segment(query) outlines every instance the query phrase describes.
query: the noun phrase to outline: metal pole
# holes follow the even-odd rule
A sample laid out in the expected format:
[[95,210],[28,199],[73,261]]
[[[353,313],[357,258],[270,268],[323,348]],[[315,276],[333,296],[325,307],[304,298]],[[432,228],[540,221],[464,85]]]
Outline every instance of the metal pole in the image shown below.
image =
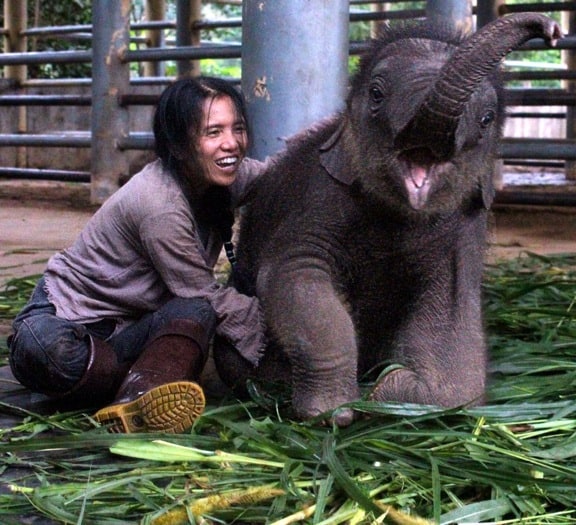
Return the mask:
[[472,5],[472,0],[427,0],[426,15],[430,20],[437,20],[449,23],[458,29],[465,33],[471,33],[473,30]]
[[342,109],[348,80],[348,34],[349,0],[333,0],[329,2],[319,2],[315,0],[243,0],[242,88],[247,100],[249,116],[253,131],[253,138],[250,155],[260,160],[283,147],[283,139],[295,133],[315,121]]
[[500,6],[504,4],[504,0],[477,0],[477,30],[492,21],[497,19],[499,16],[499,12]]
[[129,46],[129,30],[130,0],[95,0],[92,5],[93,15],[93,52],[92,113],[91,123],[92,141],[91,171],[92,175],[91,186],[91,203],[100,204],[105,200],[119,187],[120,179],[128,174],[128,159],[117,147],[117,141],[128,132],[128,110],[119,106],[117,97],[129,91],[129,64],[122,63],[122,55]]
[[[194,28],[194,23],[201,19],[201,0],[177,0],[177,14],[176,47],[198,46],[200,43],[200,30]],[[200,75],[200,66],[199,61],[179,60],[177,64],[178,72],[178,76],[196,76]]]
[[[27,51],[27,41],[26,37],[22,36],[27,27],[27,0],[5,0],[4,5],[4,13],[6,33],[5,38],[5,47],[4,52],[11,53],[22,53]],[[26,80],[27,74],[27,67],[24,65],[5,65],[5,78],[15,80],[20,85]]]
[[[152,22],[157,21],[161,21],[164,19],[165,9],[165,0],[146,0],[145,9],[147,19]],[[164,42],[163,30],[159,29],[148,29],[146,32],[147,47],[157,48],[162,47]],[[160,62],[145,62],[143,66],[144,76],[150,77],[157,76],[163,76],[165,73],[164,63]]]

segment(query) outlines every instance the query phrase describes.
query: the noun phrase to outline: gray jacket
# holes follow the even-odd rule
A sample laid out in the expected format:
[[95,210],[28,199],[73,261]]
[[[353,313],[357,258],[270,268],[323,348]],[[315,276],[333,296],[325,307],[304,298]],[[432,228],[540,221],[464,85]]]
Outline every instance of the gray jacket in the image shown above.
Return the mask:
[[[52,257],[49,261],[45,273],[46,287],[49,298],[56,308],[58,317],[83,323],[112,318],[118,322],[118,331],[148,312],[155,311],[172,297],[206,298],[215,310],[218,320],[217,332],[231,341],[243,356],[255,363],[264,347],[264,322],[257,298],[243,295],[218,283],[214,276],[214,268],[222,249],[222,240],[212,232],[206,246],[202,243],[187,200],[175,180],[163,171],[162,163],[158,160],[149,164],[109,198],[89,221],[73,245]],[[230,187],[234,206],[241,205],[251,182],[262,172],[264,164],[246,158],[239,169],[237,179]]]

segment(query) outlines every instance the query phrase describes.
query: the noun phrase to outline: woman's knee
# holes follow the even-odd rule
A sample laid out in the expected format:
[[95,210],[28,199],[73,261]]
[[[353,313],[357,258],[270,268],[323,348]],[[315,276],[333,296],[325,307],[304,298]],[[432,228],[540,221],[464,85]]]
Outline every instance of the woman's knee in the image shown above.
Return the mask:
[[36,315],[23,320],[9,342],[10,353],[9,360],[13,374],[21,383],[34,391],[52,395],[62,394],[70,390],[81,378],[85,370],[89,355],[89,346],[87,330],[81,325],[63,320],[51,315]]
[[207,332],[213,332],[216,326],[217,320],[216,314],[209,301],[199,298],[178,298],[173,299],[164,305],[158,313],[162,320],[162,324],[166,324],[171,321],[176,320],[191,320],[196,322],[202,326]]

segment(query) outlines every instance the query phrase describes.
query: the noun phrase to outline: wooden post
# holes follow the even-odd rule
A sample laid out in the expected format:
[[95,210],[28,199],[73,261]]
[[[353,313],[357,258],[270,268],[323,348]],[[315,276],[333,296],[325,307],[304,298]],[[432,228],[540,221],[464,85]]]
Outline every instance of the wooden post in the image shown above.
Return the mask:
[[[23,33],[27,26],[27,0],[5,0],[4,5],[4,10],[5,26],[7,33],[5,40],[5,51],[9,53],[21,53],[27,51],[27,40]],[[4,66],[5,74],[5,78],[12,81],[18,86],[22,86],[27,78],[27,65]],[[23,105],[18,108],[17,133],[24,134],[28,131],[27,120],[27,107]],[[16,161],[17,167],[27,168],[27,149],[24,147],[17,147]]]
[[[566,110],[566,139],[576,139],[576,106],[567,106]],[[576,71],[576,49],[564,50],[567,67],[569,71]],[[567,160],[565,164],[565,176],[567,180],[576,181],[576,161],[569,161]],[[572,35],[576,33],[576,11],[567,11],[565,15],[568,20],[567,26],[568,30],[568,34]],[[576,97],[576,80],[566,80],[566,89]]]

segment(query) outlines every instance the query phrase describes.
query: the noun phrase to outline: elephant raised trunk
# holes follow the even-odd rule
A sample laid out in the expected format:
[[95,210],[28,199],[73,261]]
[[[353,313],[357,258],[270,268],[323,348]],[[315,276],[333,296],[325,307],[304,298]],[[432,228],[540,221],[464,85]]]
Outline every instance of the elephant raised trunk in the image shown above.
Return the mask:
[[437,159],[449,159],[456,150],[456,132],[460,118],[468,102],[483,81],[498,65],[507,54],[532,38],[544,38],[550,46],[554,46],[557,40],[562,37],[560,27],[548,17],[537,13],[520,13],[501,18],[485,26],[472,36],[456,50],[448,62],[441,68],[438,78],[415,115],[396,137],[395,144],[400,150],[427,147]]
[[378,402],[392,401],[458,406],[484,401],[488,355],[483,328],[481,287],[489,208],[493,197],[492,180],[504,118],[501,83],[495,67],[506,53],[532,37],[542,36],[552,43],[561,35],[556,23],[538,14],[521,14],[498,20],[467,39],[452,29],[427,23],[384,28],[363,56],[349,92],[345,111],[294,137],[253,188],[253,197],[242,217],[237,262],[247,277],[243,285],[261,298],[269,329],[270,345],[257,369],[248,369],[229,347],[214,345],[214,357],[222,377],[235,387],[250,379],[265,383],[281,379],[292,388],[292,408],[300,418],[328,417],[339,426],[349,424],[355,415],[349,404],[361,396],[359,380],[376,380],[369,399]]

